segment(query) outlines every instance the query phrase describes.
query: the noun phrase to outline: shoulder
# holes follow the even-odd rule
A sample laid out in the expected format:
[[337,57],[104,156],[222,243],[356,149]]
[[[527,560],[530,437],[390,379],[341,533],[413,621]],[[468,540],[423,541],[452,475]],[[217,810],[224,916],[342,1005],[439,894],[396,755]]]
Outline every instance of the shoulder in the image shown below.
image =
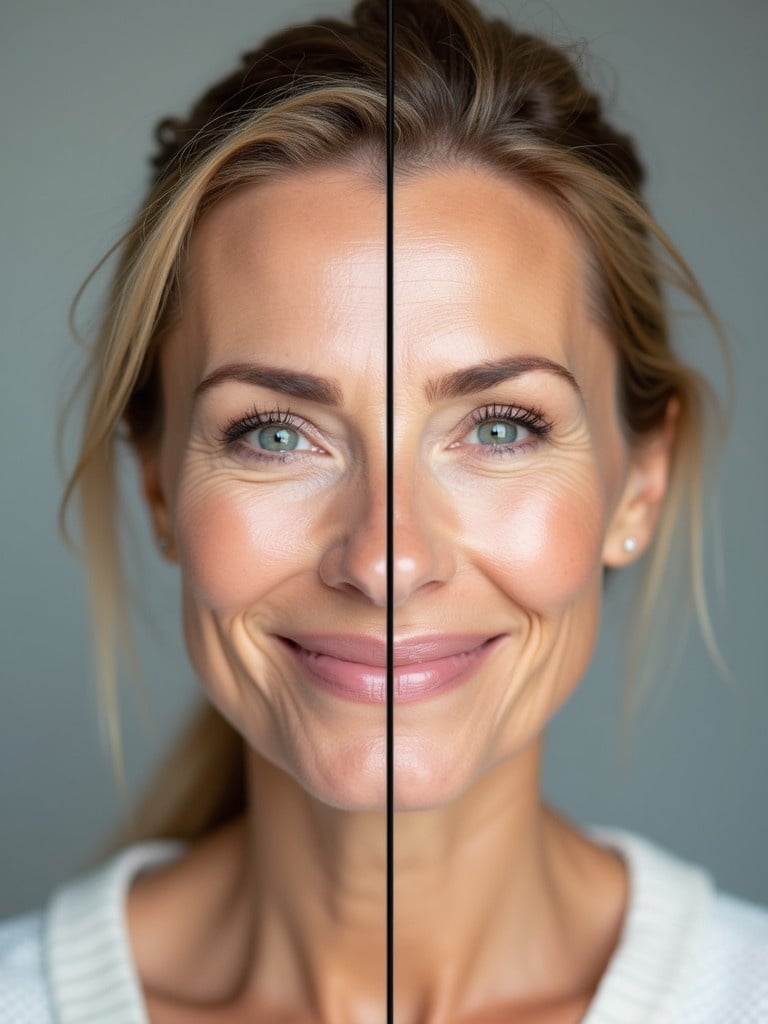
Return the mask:
[[710,1018],[724,1024],[754,1021],[768,1021],[768,909],[728,894],[715,892],[697,955],[692,962],[688,983],[689,1001],[682,1024]]
[[45,971],[43,946],[44,918],[43,913],[30,913],[0,922],[0,1024],[50,1024],[53,1020],[49,990]]
[[51,1024],[58,1019],[96,1021],[121,1019],[144,1020],[140,989],[133,965],[125,918],[125,894],[134,877],[179,855],[184,844],[162,841],[139,843],[121,851],[94,870],[56,889],[43,912],[28,914],[0,923],[0,1024]]
[[635,991],[639,978],[645,1000],[655,1013],[639,1019],[669,1020],[677,1024],[749,1024],[768,1021],[768,909],[717,890],[708,873],[699,865],[686,860],[643,837],[619,829],[591,828],[593,835],[622,852],[630,871],[630,901],[621,942],[613,967],[609,994],[626,1006],[628,991]]

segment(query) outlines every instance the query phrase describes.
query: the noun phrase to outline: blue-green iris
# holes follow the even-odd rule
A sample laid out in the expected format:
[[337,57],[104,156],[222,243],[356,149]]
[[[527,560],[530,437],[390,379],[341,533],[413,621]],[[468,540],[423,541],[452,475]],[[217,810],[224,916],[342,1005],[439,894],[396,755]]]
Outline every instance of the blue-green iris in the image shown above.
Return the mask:
[[257,434],[259,446],[265,450],[275,452],[285,452],[297,448],[300,440],[300,435],[296,430],[283,424],[276,424],[266,426],[260,429]]
[[506,444],[513,443],[517,438],[519,431],[517,425],[503,420],[491,420],[478,427],[478,438],[482,444]]

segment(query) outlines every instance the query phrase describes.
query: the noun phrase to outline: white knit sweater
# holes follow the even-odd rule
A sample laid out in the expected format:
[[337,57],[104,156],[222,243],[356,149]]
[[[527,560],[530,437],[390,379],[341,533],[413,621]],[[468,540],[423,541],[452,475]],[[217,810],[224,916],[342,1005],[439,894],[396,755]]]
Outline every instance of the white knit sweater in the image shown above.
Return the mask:
[[[621,938],[582,1024],[768,1024],[768,910],[739,899],[715,892],[708,876],[699,867],[685,862],[636,835],[616,829],[587,829],[597,840],[620,851],[629,867],[630,897]],[[152,841],[127,848],[95,872],[58,890],[44,912],[23,915],[0,924],[0,1024],[149,1024],[129,946],[124,911],[126,892],[136,874],[179,854],[180,844]]]

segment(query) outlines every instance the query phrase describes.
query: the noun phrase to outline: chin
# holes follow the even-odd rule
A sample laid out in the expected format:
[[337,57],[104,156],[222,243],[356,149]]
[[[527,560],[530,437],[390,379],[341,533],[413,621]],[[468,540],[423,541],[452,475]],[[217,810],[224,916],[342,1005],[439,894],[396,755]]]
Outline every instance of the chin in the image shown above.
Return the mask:
[[[316,751],[310,763],[303,760],[289,771],[297,783],[318,801],[337,809],[352,812],[385,813],[387,806],[386,768],[386,741],[383,736],[369,743],[347,744],[327,757]],[[394,811],[432,810],[450,803],[462,795],[473,781],[467,774],[458,772],[455,762],[445,758],[445,747],[438,751],[417,741],[406,743],[394,738]]]
[[474,772],[456,758],[450,742],[437,743],[427,741],[421,738],[410,737],[406,739],[395,740],[394,759],[394,810],[399,811],[433,810],[451,804],[462,796],[474,781]]
[[386,739],[382,736],[369,740],[348,741],[328,749],[313,750],[308,756],[299,756],[296,763],[290,771],[296,782],[312,796],[320,802],[340,810],[367,812],[383,812],[386,808]]

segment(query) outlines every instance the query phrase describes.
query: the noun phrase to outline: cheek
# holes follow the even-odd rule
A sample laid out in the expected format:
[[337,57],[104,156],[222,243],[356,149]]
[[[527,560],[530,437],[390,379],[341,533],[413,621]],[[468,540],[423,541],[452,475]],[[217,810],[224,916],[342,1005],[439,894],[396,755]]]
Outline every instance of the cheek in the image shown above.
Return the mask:
[[575,600],[600,576],[605,513],[596,476],[586,473],[577,476],[552,474],[543,480],[510,480],[477,489],[472,505],[464,514],[465,537],[471,536],[475,557],[482,560],[484,572],[521,607],[539,614],[554,613]]
[[176,510],[176,530],[178,553],[186,589],[197,603],[225,614],[247,610],[292,576],[306,569],[314,556],[318,506],[297,495],[277,494],[271,485],[228,480],[209,480],[202,484],[191,479],[180,486]]

